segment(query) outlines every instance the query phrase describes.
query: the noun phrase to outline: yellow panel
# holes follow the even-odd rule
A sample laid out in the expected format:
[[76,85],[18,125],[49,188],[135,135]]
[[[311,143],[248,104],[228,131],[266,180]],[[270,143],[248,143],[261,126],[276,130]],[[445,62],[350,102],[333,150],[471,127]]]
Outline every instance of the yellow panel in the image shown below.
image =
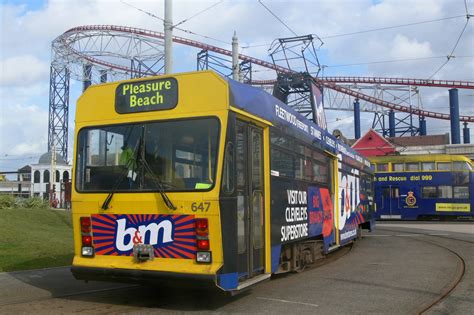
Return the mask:
[[[205,192],[175,193],[171,192],[166,194],[179,209],[172,211],[166,207],[159,193],[131,193],[127,194],[119,193],[114,194],[108,210],[102,210],[101,206],[107,195],[106,193],[78,193],[73,184],[72,199],[75,256],[74,265],[97,267],[154,270],[189,273],[215,274],[222,265],[223,261],[222,236],[219,203],[219,190],[221,178],[222,166],[219,162],[217,166],[215,187],[211,191]],[[80,256],[81,242],[81,235],[79,221],[80,216],[89,216],[94,213],[115,214],[159,214],[190,215],[209,218],[209,235],[213,261],[210,265],[198,264],[192,259],[158,259],[144,263],[138,264],[134,262],[132,257],[117,257],[98,255],[93,258],[84,258]],[[95,126],[136,122],[210,116],[218,117],[220,124],[220,136],[218,160],[222,162],[225,145],[225,135],[229,106],[229,95],[227,82],[212,71],[205,71],[197,73],[186,73],[160,77],[160,78],[173,77],[178,80],[178,104],[174,109],[124,114],[118,114],[115,110],[115,92],[118,85],[124,81],[90,86],[78,101],[76,112],[75,144],[77,142],[77,134],[81,128]],[[208,212],[203,213],[193,212],[190,205],[194,202],[211,202]],[[132,81],[150,80],[152,78],[144,78]],[[75,175],[73,170],[72,183],[75,183]]]
[[[76,123],[87,122],[92,125],[95,122],[102,124],[119,123],[123,121],[129,122],[170,118],[176,118],[183,114],[190,116],[196,115],[201,116],[203,112],[211,112],[219,110],[228,109],[228,87],[227,82],[212,71],[205,71],[197,73],[189,73],[175,74],[171,76],[161,76],[155,78],[165,78],[172,77],[178,80],[178,104],[174,109],[126,114],[118,114],[115,110],[115,93],[118,85],[125,81],[121,81],[110,83],[90,86],[80,98],[77,103],[76,116]],[[153,78],[148,77],[139,79],[131,80],[125,82],[137,82],[149,80]]]
[[265,210],[264,208],[265,214],[265,273],[271,273],[271,228],[270,205],[271,201],[270,190],[270,139],[269,128],[265,128],[264,131],[264,176]]
[[470,204],[458,203],[436,203],[436,211],[439,212],[470,212]]

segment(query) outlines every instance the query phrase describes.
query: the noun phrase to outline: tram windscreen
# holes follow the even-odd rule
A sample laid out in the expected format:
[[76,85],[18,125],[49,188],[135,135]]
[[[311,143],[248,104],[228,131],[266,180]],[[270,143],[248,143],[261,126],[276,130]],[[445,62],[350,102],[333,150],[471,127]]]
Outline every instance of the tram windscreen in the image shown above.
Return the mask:
[[202,118],[127,124],[85,128],[79,131],[78,138],[76,164],[76,189],[81,192],[138,191],[155,191],[161,189],[165,191],[185,191],[210,189],[215,181],[216,165],[218,149],[219,123],[216,118]]

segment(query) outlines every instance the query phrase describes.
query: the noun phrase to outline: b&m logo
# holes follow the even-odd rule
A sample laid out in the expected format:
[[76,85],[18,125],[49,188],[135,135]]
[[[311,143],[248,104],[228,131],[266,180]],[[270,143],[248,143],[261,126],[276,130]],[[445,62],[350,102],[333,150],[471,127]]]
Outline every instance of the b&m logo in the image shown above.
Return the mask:
[[128,251],[132,249],[134,244],[141,244],[158,245],[157,247],[163,246],[163,244],[173,242],[173,224],[168,220],[163,220],[157,224],[157,223],[152,222],[146,225],[139,225],[138,228],[132,227],[127,227],[127,220],[124,218],[116,221],[117,225],[116,241],[115,246],[119,251]]
[[148,244],[153,246],[155,257],[162,258],[174,258],[191,259],[195,258],[196,248],[195,223],[194,215],[123,215],[105,214],[103,215],[92,215],[93,238],[96,251],[96,255],[133,256],[133,244]]

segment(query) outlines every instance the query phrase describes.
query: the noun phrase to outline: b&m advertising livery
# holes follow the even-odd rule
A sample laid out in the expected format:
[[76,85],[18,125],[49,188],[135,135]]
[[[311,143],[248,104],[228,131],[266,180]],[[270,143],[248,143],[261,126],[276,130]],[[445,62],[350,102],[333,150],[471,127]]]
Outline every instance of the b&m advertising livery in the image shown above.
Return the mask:
[[92,216],[92,229],[96,255],[133,256],[133,246],[139,244],[145,244],[153,246],[154,257],[163,258],[171,258],[194,259],[196,251],[196,238],[194,233],[195,225],[194,216],[180,215],[124,215],[96,214]]

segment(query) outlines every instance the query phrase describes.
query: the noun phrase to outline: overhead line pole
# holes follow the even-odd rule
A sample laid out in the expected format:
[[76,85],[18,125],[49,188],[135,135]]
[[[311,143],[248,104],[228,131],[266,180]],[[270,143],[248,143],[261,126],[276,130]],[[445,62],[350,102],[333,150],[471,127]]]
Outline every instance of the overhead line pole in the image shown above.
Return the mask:
[[173,33],[172,28],[173,30],[172,15],[172,0],[165,0],[165,9],[164,26],[165,48],[164,46],[165,54],[165,74],[169,74],[173,72],[173,58],[172,53]]

